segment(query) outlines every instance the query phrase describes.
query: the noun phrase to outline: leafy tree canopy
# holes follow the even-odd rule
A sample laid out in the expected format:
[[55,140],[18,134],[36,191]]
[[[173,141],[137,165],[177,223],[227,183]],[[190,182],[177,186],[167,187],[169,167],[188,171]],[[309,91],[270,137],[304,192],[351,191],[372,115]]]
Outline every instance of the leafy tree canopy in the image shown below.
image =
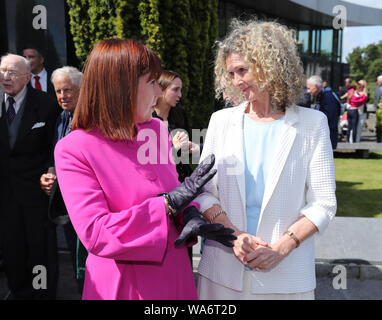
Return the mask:
[[350,76],[353,80],[357,81],[361,79],[365,79],[368,84],[368,89],[370,98],[369,103],[373,103],[374,91],[376,84],[376,78],[380,75],[382,75],[382,40],[377,44],[370,44],[363,48],[357,47],[351,52],[347,58],[347,61],[350,65]]

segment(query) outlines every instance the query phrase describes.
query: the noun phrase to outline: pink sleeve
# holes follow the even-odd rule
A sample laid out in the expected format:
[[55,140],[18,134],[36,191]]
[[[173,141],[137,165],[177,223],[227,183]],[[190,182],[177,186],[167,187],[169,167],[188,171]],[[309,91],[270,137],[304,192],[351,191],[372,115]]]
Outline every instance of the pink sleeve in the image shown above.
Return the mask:
[[161,262],[166,249],[168,233],[168,219],[165,213],[165,206],[163,197],[150,198],[140,204],[118,212],[111,212],[100,185],[92,169],[78,148],[67,147],[59,142],[55,150],[55,157],[56,171],[60,188],[72,223],[81,241],[89,252],[95,255],[119,260],[140,261],[150,261]]
[[357,106],[357,107],[363,105],[367,100],[367,96],[365,94],[361,94],[358,96],[353,95],[352,99],[351,97],[353,103]]

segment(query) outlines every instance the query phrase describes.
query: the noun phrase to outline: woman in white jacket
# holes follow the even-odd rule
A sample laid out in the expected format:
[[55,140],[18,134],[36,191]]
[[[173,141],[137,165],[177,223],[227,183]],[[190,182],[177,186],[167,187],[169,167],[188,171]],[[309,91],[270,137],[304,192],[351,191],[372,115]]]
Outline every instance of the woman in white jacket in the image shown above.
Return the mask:
[[278,23],[253,21],[244,23],[236,20],[232,24],[232,31],[219,45],[215,66],[217,94],[221,93],[221,79],[225,80],[225,92],[230,100],[239,99],[243,102],[236,107],[218,111],[211,116],[201,161],[211,153],[215,154],[217,174],[205,187],[205,192],[197,198],[204,216],[210,222],[223,224],[235,230],[234,249],[225,247],[216,242],[206,240],[199,266],[198,294],[200,299],[314,299],[315,278],[314,233],[322,233],[336,213],[334,166],[328,126],[325,115],[315,110],[299,107],[294,104],[303,88],[304,78],[302,65],[297,53],[296,42],[291,31]]

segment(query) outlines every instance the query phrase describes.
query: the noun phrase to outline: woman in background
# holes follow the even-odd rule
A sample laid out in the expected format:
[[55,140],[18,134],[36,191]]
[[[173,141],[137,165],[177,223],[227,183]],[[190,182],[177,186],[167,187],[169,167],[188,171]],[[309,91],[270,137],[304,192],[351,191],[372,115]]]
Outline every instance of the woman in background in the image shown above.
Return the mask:
[[364,79],[358,81],[363,87],[363,91],[362,91],[367,97],[367,99],[364,105],[358,108],[359,118],[357,127],[356,142],[360,142],[361,139],[362,129],[365,123],[367,116],[367,105],[366,105],[369,100],[369,95],[367,87],[367,83],[366,80],[362,80]]
[[366,102],[368,98],[364,91],[365,87],[360,80],[356,84],[355,89],[351,88],[347,94],[347,118],[348,122],[347,135],[347,142],[355,143],[357,136],[357,130],[359,119],[359,113],[358,109],[363,106]]
[[158,82],[163,92],[159,98],[153,112],[153,117],[161,119],[166,125],[171,135],[174,149],[174,155],[180,159],[176,166],[180,182],[184,181],[185,177],[189,176],[192,172],[191,166],[189,164],[189,155],[199,151],[198,145],[190,141],[190,130],[186,113],[184,110],[176,106],[179,102],[182,96],[182,80],[179,74],[170,70],[163,70],[159,78]]

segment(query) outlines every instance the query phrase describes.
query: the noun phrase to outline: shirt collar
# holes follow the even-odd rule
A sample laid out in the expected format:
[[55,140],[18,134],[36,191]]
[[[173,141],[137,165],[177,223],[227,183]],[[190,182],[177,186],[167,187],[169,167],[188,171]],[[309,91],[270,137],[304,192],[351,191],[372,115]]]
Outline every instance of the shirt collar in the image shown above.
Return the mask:
[[46,69],[44,67],[41,72],[37,74],[33,74],[33,78],[35,76],[39,76],[41,78],[46,77],[47,73]]
[[[23,86],[25,87],[15,96],[13,96],[13,97],[15,101],[15,108],[16,114],[17,112],[21,106],[21,104],[25,97],[27,92],[27,86]],[[9,95],[5,93],[4,97],[5,101],[6,102],[9,96]],[[6,103],[6,109],[7,111],[8,107],[8,103]]]

